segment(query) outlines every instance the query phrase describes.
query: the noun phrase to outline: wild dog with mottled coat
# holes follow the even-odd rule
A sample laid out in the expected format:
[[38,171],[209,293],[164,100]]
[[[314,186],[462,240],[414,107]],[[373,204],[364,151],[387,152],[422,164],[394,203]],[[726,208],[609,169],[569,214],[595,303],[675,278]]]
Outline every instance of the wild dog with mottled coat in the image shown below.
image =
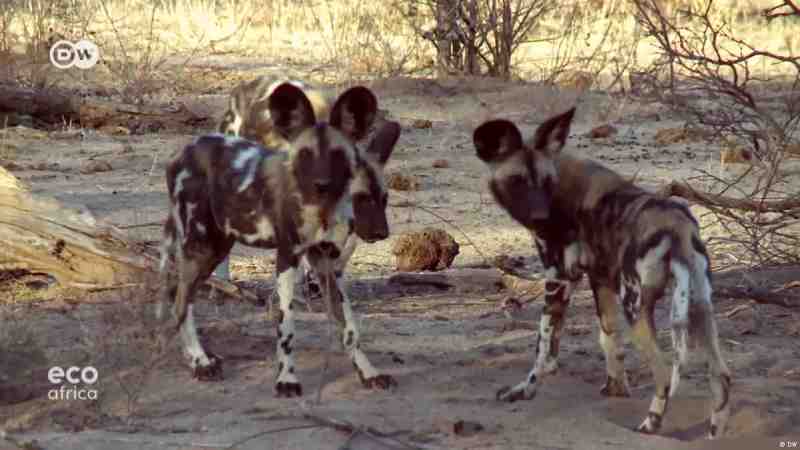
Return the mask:
[[[545,270],[546,282],[545,305],[541,319],[534,365],[527,377],[517,385],[500,389],[497,394],[499,400],[513,401],[533,398],[546,375],[556,372],[560,337],[571,293],[584,274],[588,275],[596,306],[600,331],[600,342],[606,361],[607,381],[601,392],[608,396],[629,396],[618,318],[620,305],[632,332],[633,342],[653,371],[656,388],[647,416],[637,429],[648,434],[658,432],[670,398],[675,393],[688,352],[689,338],[700,345],[708,359],[712,402],[709,437],[716,438],[723,433],[729,416],[730,372],[721,356],[711,297],[709,257],[699,234],[699,225],[685,204],[659,197],[636,186],[613,171],[599,164],[562,153],[574,113],[574,108],[544,122],[531,139],[524,141],[517,126],[508,120],[491,120],[476,128],[473,137],[477,155],[491,170],[490,189],[496,201],[516,221],[530,230]],[[671,326],[677,354],[671,377],[655,338],[654,305],[663,296],[670,280],[675,281],[671,310]]]
[[[220,133],[243,137],[272,149],[285,150],[289,149],[290,143],[276,125],[269,107],[270,98],[277,87],[285,83],[290,83],[302,91],[306,95],[317,118],[325,118],[329,115],[331,100],[327,93],[305,82],[286,78],[276,78],[268,76],[260,76],[252,80],[241,83],[232,90],[228,100],[228,106],[221,118],[218,128]],[[353,234],[341,250],[342,254],[337,261],[336,270],[343,271],[356,248],[358,240]],[[214,275],[227,280],[230,280],[230,261],[228,255],[214,271]],[[366,172],[371,168],[368,164],[356,176],[355,188],[362,187],[369,182],[370,177]],[[308,261],[303,259],[303,276],[313,287],[314,281],[310,275]],[[361,197],[358,192],[352,192],[357,198]],[[375,228],[376,233],[381,231]]]
[[[164,290],[157,317],[163,316],[164,305],[174,299],[173,314],[194,376],[203,380],[219,379],[222,374],[221,359],[203,349],[197,334],[192,305],[196,289],[228,254],[235,242],[251,246],[276,250],[277,291],[280,301],[277,329],[277,367],[276,395],[289,397],[303,395],[293,359],[294,315],[292,304],[295,275],[300,259],[306,255],[322,282],[323,294],[331,300],[331,309],[342,327],[342,340],[363,384],[368,387],[388,388],[396,384],[394,379],[374,368],[360,347],[358,330],[349,299],[342,289],[341,274],[331,271],[347,238],[354,232],[368,241],[388,236],[385,213],[386,197],[366,207],[357,208],[349,194],[355,176],[366,167],[382,166],[390,156],[400,131],[398,123],[390,122],[378,131],[366,152],[360,153],[354,143],[365,135],[375,117],[377,101],[373,93],[364,87],[352,88],[342,94],[332,107],[328,121],[318,121],[308,98],[296,86],[286,83],[277,87],[269,102],[270,113],[290,145],[287,151],[268,149],[249,140],[217,134],[202,136],[189,145],[168,165],[167,173],[170,213],[164,229],[161,268]],[[365,226],[359,226],[353,217],[359,217]],[[173,274],[170,262],[178,270]]]

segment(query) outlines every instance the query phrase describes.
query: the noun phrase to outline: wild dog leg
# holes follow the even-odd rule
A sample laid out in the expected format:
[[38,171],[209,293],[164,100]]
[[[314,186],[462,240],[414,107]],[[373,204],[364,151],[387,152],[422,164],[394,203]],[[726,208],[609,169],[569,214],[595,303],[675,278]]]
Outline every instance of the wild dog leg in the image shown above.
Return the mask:
[[511,402],[519,400],[528,400],[534,397],[541,382],[546,375],[554,373],[557,369],[558,363],[557,359],[559,350],[560,334],[563,327],[563,318],[569,303],[571,294],[576,282],[557,278],[546,281],[545,286],[545,305],[540,322],[540,328],[536,348],[536,356],[534,366],[528,375],[526,379],[514,386],[507,386],[500,389],[496,395],[497,399]]
[[174,302],[177,291],[177,284],[178,280],[174,271],[175,261],[175,228],[171,217],[166,220],[163,232],[163,239],[160,251],[159,276],[159,293],[155,308],[155,317],[158,322],[165,320],[166,312],[166,307]]
[[716,439],[724,434],[730,414],[730,400],[731,374],[721,354],[717,328],[714,317],[713,306],[710,300],[710,289],[707,295],[697,298],[698,322],[695,327],[700,345],[704,352],[708,362],[708,374],[712,397],[710,420],[708,435],[708,439]]
[[[316,255],[319,253],[331,255],[330,251],[309,251],[310,261],[321,284],[323,297],[330,302],[329,310],[341,328],[341,336],[344,349],[348,353],[362,383],[366,388],[388,389],[398,384],[392,376],[380,373],[371,363],[360,347],[360,335],[349,297],[342,287],[342,271],[332,270],[333,267],[343,267],[337,259],[341,256],[337,248],[333,254],[333,259]],[[323,243],[321,247],[327,245]]]
[[181,335],[184,354],[189,361],[194,377],[202,381],[210,381],[222,379],[222,359],[204,349],[197,333],[193,310],[193,300],[198,286],[207,278],[215,260],[219,260],[212,249],[190,249],[185,247],[179,251],[178,259],[178,281],[175,304],[173,306],[173,313]]
[[635,282],[630,282],[626,285],[623,303],[626,305],[626,318],[632,326],[633,342],[653,373],[655,384],[655,393],[652,399],[648,414],[641,424],[637,427],[637,431],[649,434],[656,433],[660,428],[667,409],[670,389],[670,381],[671,373],[665,362],[663,354],[659,347],[656,337],[653,312],[655,300],[661,296],[663,290],[645,286],[637,286]]
[[293,349],[292,345],[295,334],[294,315],[292,302],[294,295],[298,259],[290,251],[279,247],[277,259],[277,288],[279,299],[279,309],[277,319],[277,345],[278,367],[275,388],[276,397],[294,397],[302,395],[302,387],[295,373],[295,363],[292,355]]
[[599,326],[599,341],[604,353],[606,362],[607,380],[601,391],[605,396],[630,397],[630,392],[627,376],[624,365],[625,353],[623,347],[622,333],[619,322],[619,304],[617,292],[613,288],[604,285],[594,280],[590,280],[591,287],[596,304]]
[[[338,304],[344,319],[342,334],[342,338],[345,351],[347,351],[362,383],[366,388],[388,389],[397,385],[396,380],[390,375],[381,373],[373,366],[360,346],[360,333],[357,325],[356,318],[353,312],[350,298],[342,287],[342,272],[337,272],[333,277],[333,284],[334,292],[338,293],[335,297],[339,297]],[[330,286],[330,275],[328,279],[327,285]]]

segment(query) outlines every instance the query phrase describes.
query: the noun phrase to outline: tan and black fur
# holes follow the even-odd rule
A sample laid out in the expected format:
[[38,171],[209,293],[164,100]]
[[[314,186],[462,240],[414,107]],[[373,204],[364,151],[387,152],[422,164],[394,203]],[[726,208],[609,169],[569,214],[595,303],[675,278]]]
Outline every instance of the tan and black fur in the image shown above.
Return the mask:
[[[238,85],[230,94],[227,110],[223,114],[218,127],[220,133],[243,137],[272,149],[285,150],[290,146],[269,107],[270,100],[277,86],[287,82],[301,90],[309,101],[315,116],[322,118],[327,117],[330,111],[331,99],[327,93],[303,81],[262,76]],[[382,203],[385,210],[387,191],[383,183],[383,170],[386,160],[376,156],[377,152],[367,151],[359,161],[353,179],[351,194],[356,212],[356,223],[357,233],[350,236],[341,251],[341,257],[337,259],[336,272],[341,273],[345,268],[356,248],[360,237],[367,242],[374,242],[388,237],[388,226],[383,209],[376,213],[369,213]],[[226,257],[215,270],[214,275],[226,279],[230,279],[230,260]],[[393,135],[385,129],[378,132],[370,145],[381,143],[390,137],[398,138],[399,131]],[[306,281],[306,285],[317,291],[318,287],[306,262],[303,269]],[[394,130],[397,125],[391,124],[389,129]]]
[[[323,289],[342,328],[343,342],[364,386],[386,388],[396,384],[391,376],[379,373],[371,364],[360,347],[358,330],[348,297],[343,290],[339,277],[332,273],[346,241],[353,232],[362,233],[366,240],[377,238],[372,230],[359,230],[355,225],[354,209],[350,190],[355,174],[366,165],[365,159],[385,163],[392,151],[400,131],[396,123],[388,123],[379,131],[366,152],[360,153],[354,143],[364,137],[373,120],[378,105],[373,93],[363,87],[352,88],[342,94],[334,104],[328,117],[318,120],[305,93],[290,83],[277,86],[270,98],[269,109],[288,145],[284,150],[269,149],[246,139],[216,134],[200,137],[182,150],[167,168],[170,213],[164,228],[161,267],[164,289],[157,315],[163,317],[163,307],[174,299],[173,311],[194,376],[208,381],[222,377],[221,359],[205,350],[198,339],[192,311],[195,290],[228,254],[235,242],[250,246],[277,250],[277,290],[280,301],[277,330],[278,371],[275,388],[278,396],[302,396],[302,387],[296,375],[292,351],[294,327],[292,302],[296,270],[302,257],[307,256],[313,269],[324,282]],[[376,205],[373,209],[356,213],[385,216],[385,206]]]
[[265,76],[261,76],[252,80],[242,83],[234,88],[231,92],[228,103],[228,107],[222,116],[217,129],[220,133],[238,136],[257,142],[269,148],[278,149],[286,148],[288,143],[284,136],[279,132],[269,108],[269,98],[277,87],[285,83],[289,83],[302,90],[308,99],[316,117],[327,117],[330,110],[331,99],[325,92],[302,81]]
[[[715,438],[723,433],[729,415],[730,373],[721,355],[711,299],[710,263],[696,220],[684,204],[657,196],[642,189],[600,164],[560,153],[567,139],[575,108],[543,122],[531,139],[524,141],[517,127],[508,120],[492,120],[477,127],[473,137],[478,157],[491,169],[490,189],[496,201],[518,222],[530,230],[546,272],[546,302],[541,320],[534,366],[525,380],[515,386],[502,388],[497,394],[498,399],[510,401],[533,398],[543,378],[556,370],[560,336],[571,293],[584,274],[588,275],[595,300],[600,328],[600,342],[606,358],[607,381],[601,392],[610,396],[629,396],[618,318],[619,306],[631,329],[634,343],[654,373],[656,389],[648,414],[637,430],[648,433],[658,432],[667,407],[668,398],[674,394],[687,356],[689,336],[698,343],[708,358],[712,401],[709,436]],[[672,301],[671,325],[677,354],[671,377],[657,342],[653,313],[656,302],[662,298],[670,280],[676,281]]]

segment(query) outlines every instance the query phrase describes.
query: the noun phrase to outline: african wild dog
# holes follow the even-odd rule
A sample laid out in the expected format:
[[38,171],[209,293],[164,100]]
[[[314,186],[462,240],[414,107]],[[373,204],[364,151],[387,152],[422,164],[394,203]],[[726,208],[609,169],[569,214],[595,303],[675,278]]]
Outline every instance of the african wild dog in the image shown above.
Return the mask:
[[[327,121],[318,121],[307,97],[294,85],[287,83],[276,87],[268,105],[278,127],[290,144],[288,151],[271,150],[245,139],[215,134],[200,137],[186,147],[167,167],[170,213],[164,229],[161,266],[164,293],[156,315],[162,317],[165,304],[174,298],[173,314],[195,377],[205,380],[219,379],[222,374],[220,358],[204,350],[197,336],[192,307],[196,289],[228,254],[235,242],[257,247],[277,249],[277,290],[279,298],[276,395],[289,397],[302,395],[302,388],[295,372],[292,347],[295,330],[292,304],[295,275],[300,258],[306,255],[322,282],[323,291],[342,329],[343,342],[364,386],[386,388],[397,384],[393,378],[377,371],[360,348],[359,334],[348,296],[342,291],[340,275],[331,271],[348,236],[354,231],[367,241],[388,237],[385,213],[386,199],[358,207],[349,195],[353,177],[366,167],[381,167],[390,156],[400,131],[398,123],[389,122],[377,133],[366,152],[360,153],[353,143],[362,138],[374,120],[377,104],[374,94],[364,87],[354,87],[343,93],[334,104]],[[359,226],[353,215],[361,218],[363,224],[376,226]],[[171,261],[177,269],[177,275],[168,267]]]
[[[222,116],[218,128],[219,133],[242,137],[260,143],[268,148],[288,150],[290,143],[275,125],[269,106],[270,98],[277,87],[284,83],[289,83],[303,91],[311,104],[315,117],[324,118],[329,115],[331,99],[324,91],[301,81],[267,76],[260,76],[252,80],[241,83],[232,90],[228,102],[228,107]],[[353,234],[345,245],[336,270],[342,271],[354,252],[357,244],[357,237]],[[217,267],[214,272],[215,276],[228,280],[230,279],[230,260],[228,255]],[[303,257],[301,276],[306,279],[309,287],[318,288],[317,284],[311,275],[307,259]],[[371,169],[372,165],[367,165],[355,176],[356,180]],[[361,181],[354,185],[363,187],[369,181]],[[368,175],[369,180],[377,177]],[[212,290],[212,296],[217,294]]]
[[[478,157],[491,169],[490,189],[496,201],[515,220],[530,230],[546,272],[545,305],[541,319],[535,362],[527,378],[515,386],[499,389],[497,399],[511,401],[533,398],[544,377],[556,371],[560,336],[571,293],[584,274],[588,275],[595,301],[600,329],[600,343],[606,358],[607,381],[601,392],[609,396],[628,396],[629,392],[617,319],[620,303],[633,335],[633,341],[654,372],[656,390],[648,414],[637,430],[647,433],[658,432],[670,396],[675,393],[688,353],[688,337],[700,343],[708,358],[711,390],[713,398],[709,434],[713,439],[723,434],[729,414],[730,373],[720,353],[711,297],[709,258],[699,235],[699,224],[684,204],[656,196],[636,186],[606,167],[562,153],[574,113],[574,108],[544,122],[530,140],[524,141],[516,125],[506,120],[491,120],[476,128],[473,138]],[[667,284],[672,278],[676,282],[672,300],[671,319],[673,339],[677,352],[671,377],[656,340],[654,318],[654,304],[664,295]]]

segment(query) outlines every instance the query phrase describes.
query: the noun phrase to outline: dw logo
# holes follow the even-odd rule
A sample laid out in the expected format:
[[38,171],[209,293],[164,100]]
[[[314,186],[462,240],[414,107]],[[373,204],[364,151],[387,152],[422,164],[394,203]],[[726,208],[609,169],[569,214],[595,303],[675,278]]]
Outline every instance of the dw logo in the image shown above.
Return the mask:
[[60,40],[53,44],[49,53],[51,63],[56,67],[60,69],[67,69],[74,66],[83,69],[90,69],[98,63],[100,55],[99,48],[92,42],[88,40],[81,40],[74,44],[66,40]]

